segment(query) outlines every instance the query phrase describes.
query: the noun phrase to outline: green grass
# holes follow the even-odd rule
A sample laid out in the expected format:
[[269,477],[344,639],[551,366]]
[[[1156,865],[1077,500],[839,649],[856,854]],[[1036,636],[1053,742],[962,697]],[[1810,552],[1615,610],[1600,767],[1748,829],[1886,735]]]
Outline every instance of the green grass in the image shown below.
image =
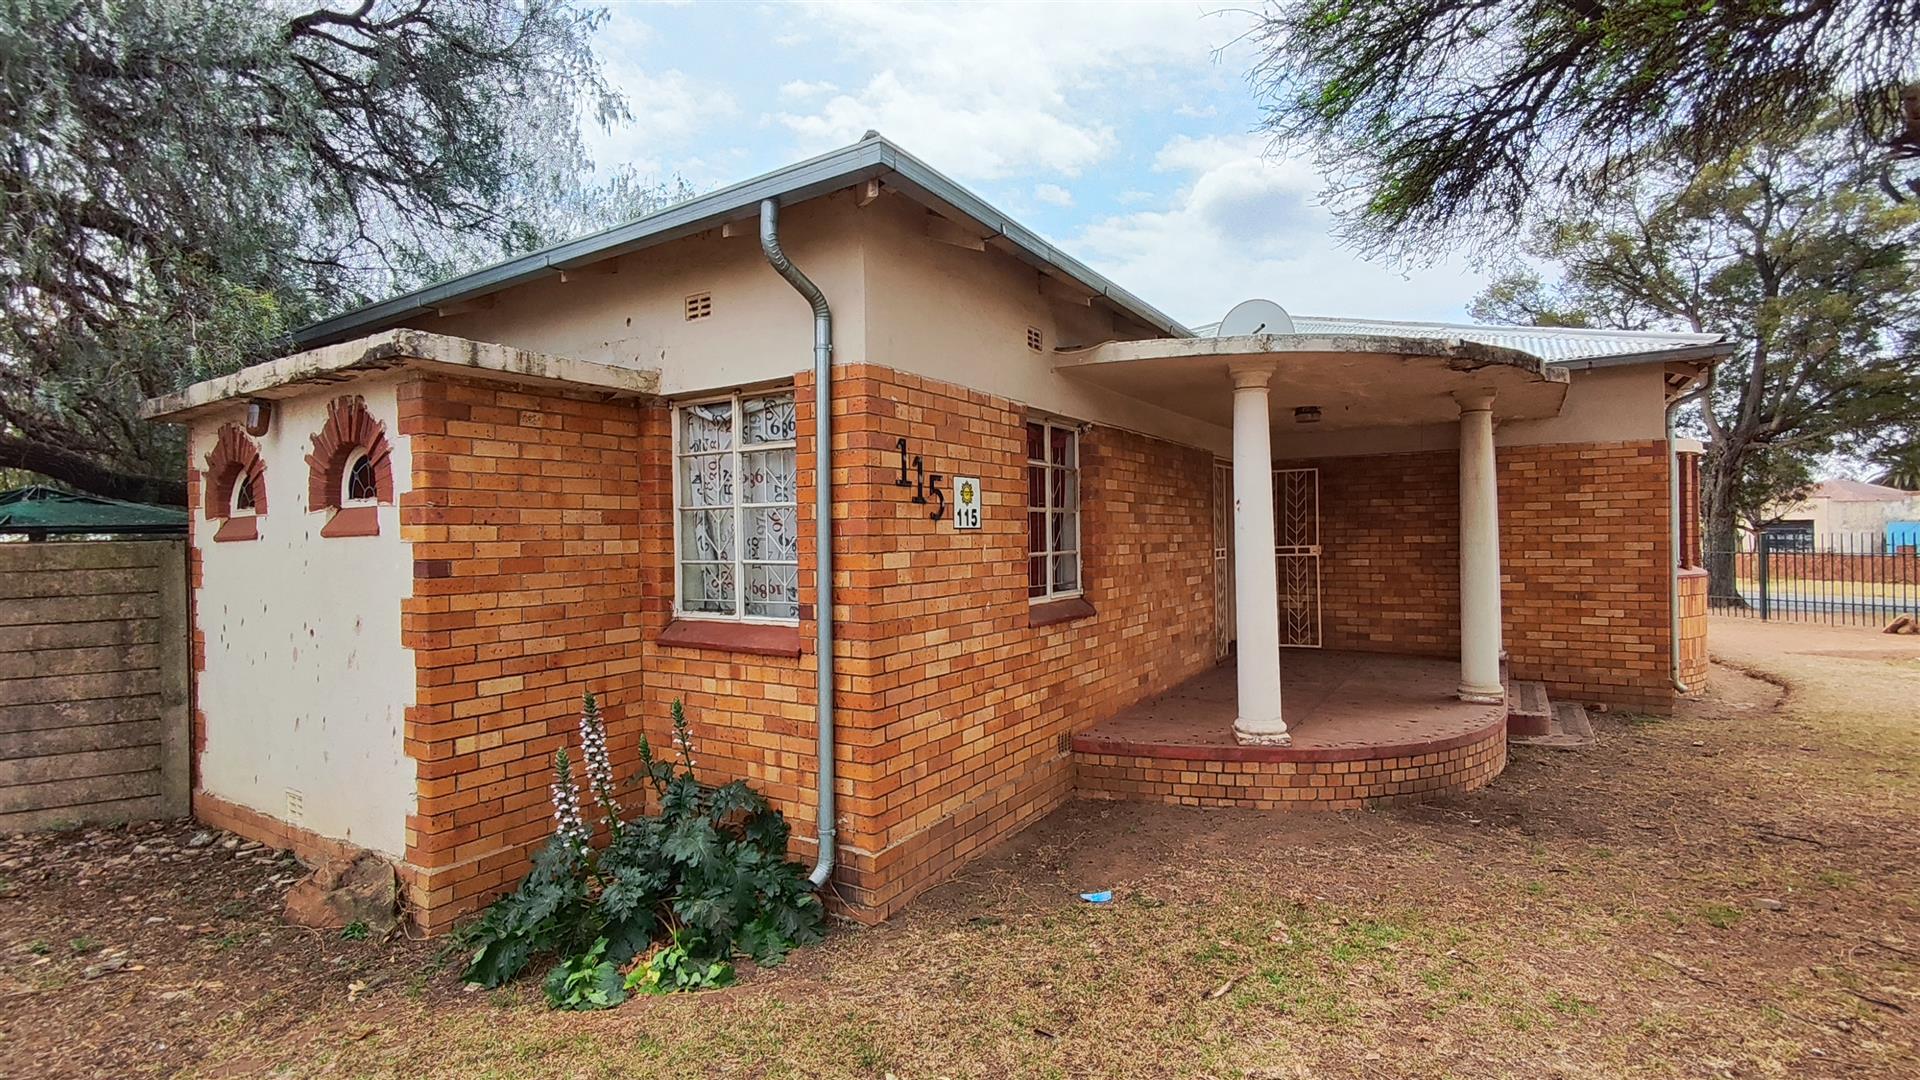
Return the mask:
[[1699,908],[1700,917],[1710,925],[1718,929],[1729,929],[1741,921],[1746,913],[1741,908],[1723,903],[1708,903]]

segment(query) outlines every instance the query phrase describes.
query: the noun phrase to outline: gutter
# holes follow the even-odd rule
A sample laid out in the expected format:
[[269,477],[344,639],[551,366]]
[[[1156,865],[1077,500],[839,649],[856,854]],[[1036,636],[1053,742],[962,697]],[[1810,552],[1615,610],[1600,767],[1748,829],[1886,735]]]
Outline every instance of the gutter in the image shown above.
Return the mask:
[[833,597],[831,467],[832,427],[831,399],[832,315],[824,294],[781,250],[778,235],[778,201],[770,197],[759,203],[761,248],[769,263],[811,305],[814,321],[815,510],[816,544],[816,705],[818,794],[817,799],[817,859],[808,881],[817,890],[829,883],[835,866],[837,823],[835,799],[834,726],[834,601]]

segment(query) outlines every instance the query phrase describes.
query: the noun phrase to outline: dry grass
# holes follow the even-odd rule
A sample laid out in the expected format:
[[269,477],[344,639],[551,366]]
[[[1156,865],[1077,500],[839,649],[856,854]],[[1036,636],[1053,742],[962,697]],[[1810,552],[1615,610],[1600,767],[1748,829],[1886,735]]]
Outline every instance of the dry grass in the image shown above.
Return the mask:
[[[692,1075],[791,1077],[1182,1077],[1913,1076],[1920,1035],[1920,735],[1920,662],[1865,636],[1818,640],[1733,628],[1715,652],[1788,688],[1722,666],[1711,699],[1670,720],[1600,716],[1598,746],[1575,752],[1523,750],[1490,790],[1436,806],[1333,816],[1281,815],[1075,802],[880,929],[839,931],[827,944],[725,992],[633,1002],[607,1014],[549,1014],[533,985],[467,994],[418,947],[379,951],[388,980],[348,1000],[343,974],[303,1001],[263,971],[261,987],[232,984],[231,1009],[206,1014],[186,1064],[190,1075],[561,1077]],[[0,1070],[89,1072],[44,1035],[63,1014],[58,993],[25,993],[6,1002],[42,1022],[1,1027]],[[116,1004],[131,1032],[168,1023],[152,992],[126,981]],[[33,896],[0,907],[11,971],[22,904],[52,923],[60,917]],[[1083,905],[1075,892],[1113,887],[1113,905]]]

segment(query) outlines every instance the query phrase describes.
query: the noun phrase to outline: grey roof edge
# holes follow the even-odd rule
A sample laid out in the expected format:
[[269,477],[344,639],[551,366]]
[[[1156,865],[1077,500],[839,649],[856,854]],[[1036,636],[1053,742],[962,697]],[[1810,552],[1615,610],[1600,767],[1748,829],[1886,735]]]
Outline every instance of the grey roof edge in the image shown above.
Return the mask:
[[1666,362],[1713,361],[1732,355],[1737,347],[1735,343],[1723,337],[1720,341],[1673,348],[1651,350],[1646,352],[1548,361],[1555,366],[1566,369],[1577,370]]
[[291,336],[295,346],[303,349],[337,342],[440,307],[536,280],[550,273],[625,254],[681,238],[742,217],[767,198],[789,206],[875,177],[892,177],[898,187],[921,200],[944,204],[981,223],[1038,264],[1059,270],[1142,321],[1177,337],[1194,336],[1188,328],[1048,243],[964,187],[879,135],[681,202],[628,223],[507,260],[406,293],[368,304],[297,329]]
[[1397,319],[1384,319],[1319,315],[1296,315],[1295,318],[1313,321],[1354,321],[1389,326],[1460,329],[1469,331],[1493,328],[1506,328],[1554,336],[1622,338],[1643,337],[1654,339],[1676,339],[1689,340],[1698,344],[1711,344],[1724,340],[1725,334],[1707,332],[1699,333],[1679,331],[1643,330],[1623,330],[1600,327],[1578,327],[1535,325],[1520,325],[1502,327],[1485,324]]
[[[1641,338],[1655,346],[1637,351],[1574,357],[1543,357],[1550,365],[1573,370],[1668,362],[1710,362],[1733,354],[1738,347],[1726,334],[1671,331],[1637,331],[1590,327],[1561,327],[1379,319],[1358,317],[1294,314],[1295,322],[1305,327],[1299,333],[1391,337],[1395,328],[1406,328],[1437,340],[1452,337],[1468,341],[1486,333],[1511,337],[1539,336],[1546,338],[1588,339],[1615,343]],[[1207,336],[1218,326],[1217,322],[1193,327],[1196,334]],[[1355,326],[1378,327],[1380,332],[1350,329]],[[1509,343],[1505,347],[1527,351],[1527,346]],[[1338,330],[1315,328],[1317,324],[1337,326]]]

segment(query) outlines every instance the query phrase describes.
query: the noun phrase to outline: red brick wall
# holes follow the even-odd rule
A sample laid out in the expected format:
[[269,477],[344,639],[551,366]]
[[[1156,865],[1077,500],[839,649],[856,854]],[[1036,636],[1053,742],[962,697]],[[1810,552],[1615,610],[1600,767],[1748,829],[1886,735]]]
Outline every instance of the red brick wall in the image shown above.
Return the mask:
[[1680,626],[1680,678],[1693,692],[1704,688],[1709,674],[1708,634],[1709,576],[1703,569],[1682,569],[1679,576]]
[[[1652,441],[1501,447],[1498,451],[1505,639],[1514,678],[1545,681],[1552,692],[1577,700],[1655,709],[1670,709],[1668,595],[1668,497],[1665,443]],[[1323,633],[1325,647],[1447,656],[1458,654],[1458,487],[1456,450],[1284,462],[1288,466],[1319,466],[1321,473]]]
[[1679,542],[1677,565],[1684,567],[1703,567],[1703,526],[1701,502],[1701,453],[1681,451],[1676,453]]
[[[641,644],[645,677],[643,726],[655,747],[670,747],[672,701],[681,699],[689,719],[700,775],[712,781],[746,779],[782,810],[793,830],[792,858],[810,860],[815,856],[817,796],[814,589],[814,416],[810,375],[801,375],[796,387],[797,518],[799,530],[801,613],[798,657],[778,657],[660,644],[659,633],[671,622],[675,584],[671,409],[665,402],[652,402],[641,409],[643,437],[636,453],[642,469],[641,582]],[[835,756],[843,769],[848,758],[844,750]],[[850,787],[843,773],[839,789],[844,793]]]
[[1193,760],[1170,757],[1098,752],[1076,753],[1076,785],[1086,795],[1182,805],[1259,809],[1350,810],[1385,803],[1412,801],[1481,788],[1505,769],[1507,744],[1504,722],[1448,746],[1423,752],[1359,760],[1323,761]]
[[[1908,547],[1874,554],[1855,554],[1839,552],[1796,552],[1773,550],[1768,553],[1768,575],[1770,583],[1781,583],[1791,580],[1906,586],[1920,585],[1920,553]],[[1744,580],[1757,580],[1759,567],[1757,551],[1738,552],[1736,572]]]
[[[1014,403],[879,367],[852,365],[836,373],[836,457],[840,905],[856,917],[881,918],[988,846],[1062,802],[1072,790],[1067,735],[1211,665],[1210,455],[1118,431],[1094,428],[1082,438],[1084,570],[1093,615],[1045,628],[1030,627],[1025,585],[1024,413]],[[626,758],[641,727],[664,747],[671,701],[684,700],[704,777],[749,779],[786,812],[795,829],[794,858],[811,858],[814,838],[814,621],[811,384],[797,379],[802,616],[798,658],[661,644],[673,604],[670,414],[665,404],[610,403],[479,383],[420,378],[402,388],[401,433],[413,439],[414,482],[401,507],[416,566],[416,597],[405,605],[406,643],[417,655],[419,702],[409,719],[408,749],[420,762],[419,811],[410,823],[411,896],[438,929],[516,881],[549,826],[545,772],[553,749],[572,740],[580,692],[601,693],[617,753]],[[897,439],[904,437],[932,474],[980,476],[986,493],[984,528],[960,533],[897,486]]]
[[418,806],[408,821],[408,895],[429,931],[441,929],[519,880],[532,846],[549,833],[548,765],[553,751],[574,738],[581,694],[589,688],[602,695],[619,777],[632,775],[641,665],[642,586],[640,412],[634,403],[421,375],[399,385],[399,432],[412,440],[412,488],[400,500],[403,534],[413,547],[415,596],[403,602],[403,643],[416,656],[417,698],[406,719],[405,751],[418,762]]
[[[871,914],[890,913],[983,848],[1059,804],[1071,791],[1072,767],[1066,737],[1142,698],[1163,691],[1213,663],[1210,543],[1211,454],[1111,429],[1095,428],[1081,436],[1085,592],[1096,614],[1047,627],[1030,627],[1026,587],[1024,412],[1013,402],[882,367],[854,364],[841,376],[836,423],[847,487],[839,491],[844,655],[840,723],[852,796],[843,803],[842,843],[852,849],[842,895]],[[897,488],[898,439],[905,437],[930,474],[979,476],[985,494],[983,527],[963,533]]]
[[1457,453],[1451,451],[1283,462],[1286,467],[1314,466],[1320,470],[1322,647],[1457,657],[1459,648],[1459,514]]

